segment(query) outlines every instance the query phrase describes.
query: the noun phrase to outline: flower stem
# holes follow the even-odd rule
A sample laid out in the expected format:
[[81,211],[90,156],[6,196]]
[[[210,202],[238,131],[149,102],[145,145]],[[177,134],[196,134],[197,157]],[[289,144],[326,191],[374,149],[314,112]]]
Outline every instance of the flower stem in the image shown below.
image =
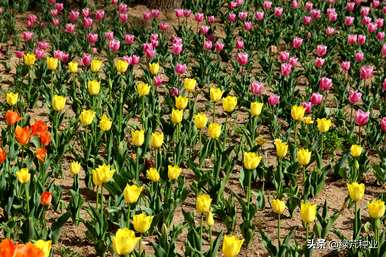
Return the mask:
[[277,229],[278,246],[279,249],[281,244],[280,239],[280,214],[278,214]]

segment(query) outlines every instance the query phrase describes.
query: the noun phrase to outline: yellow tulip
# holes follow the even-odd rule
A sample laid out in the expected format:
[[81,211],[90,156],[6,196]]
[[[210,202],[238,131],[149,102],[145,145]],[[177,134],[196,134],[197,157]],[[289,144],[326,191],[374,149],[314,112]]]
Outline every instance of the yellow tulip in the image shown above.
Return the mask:
[[52,99],[52,103],[51,103],[53,110],[58,111],[62,111],[64,109],[66,102],[66,97],[64,96],[54,95]]
[[213,226],[214,224],[214,219],[213,214],[210,210],[209,213],[208,212],[206,222],[209,227]]
[[238,255],[241,249],[241,247],[244,241],[243,239],[239,239],[235,236],[225,235],[224,237],[222,249],[222,253],[223,253],[225,257],[234,257]]
[[297,151],[297,161],[303,166],[304,166],[308,165],[311,159],[311,153],[308,149],[304,149],[302,148]]
[[158,171],[156,171],[158,170],[154,168],[150,168],[146,171],[146,175],[147,179],[148,179],[153,182],[158,182],[160,180],[160,176]]
[[147,232],[149,230],[153,220],[153,216],[149,216],[144,213],[142,213],[133,216],[133,223],[134,229],[138,232],[143,234]]
[[179,97],[175,97],[175,105],[177,109],[182,110],[186,108],[188,104],[188,98],[183,96],[177,96]]
[[321,119],[318,118],[317,121],[317,125],[318,129],[321,133],[325,133],[325,132],[329,131],[330,127],[332,123],[330,119],[323,118]]
[[303,118],[303,122],[307,125],[309,125],[313,124],[314,121],[313,120],[311,116],[307,116]]
[[280,158],[281,158],[285,157],[288,151],[288,145],[287,143],[283,143],[280,139],[276,139],[275,138],[274,143],[276,150],[276,155]]
[[180,176],[181,172],[181,168],[177,165],[168,165],[168,176],[169,180],[175,180]]
[[143,189],[143,187],[142,186],[138,186],[134,184],[132,185],[126,185],[125,189],[124,187],[123,195],[126,203],[128,204],[132,204],[137,202],[140,195]]
[[152,133],[150,143],[151,147],[156,148],[160,148],[162,146],[164,139],[164,134],[161,132],[160,132],[157,131]]
[[48,257],[50,254],[51,250],[51,246],[52,244],[50,240],[49,241],[39,240],[37,241],[33,244],[43,252],[43,256],[46,257]]
[[309,224],[313,222],[315,222],[314,221],[316,217],[317,208],[316,204],[314,204],[307,202],[303,202],[302,201],[300,210],[301,220],[305,223]]
[[90,125],[93,121],[95,116],[95,112],[91,110],[83,110],[80,115],[80,122],[82,126],[86,126]]
[[118,73],[125,73],[127,71],[128,67],[129,64],[125,61],[121,59],[116,59],[114,63],[116,69]]
[[293,120],[298,121],[302,121],[304,117],[305,112],[305,108],[302,106],[294,106],[296,105],[292,106],[291,111],[291,115]]
[[145,138],[143,137],[145,136],[144,133],[145,133],[144,130],[136,130],[131,132],[131,143],[136,146],[139,147],[143,145],[144,141]]
[[103,63],[101,63],[103,62],[97,59],[93,59],[91,62],[90,68],[92,72],[96,73],[100,71],[101,68]]
[[356,182],[354,182],[350,184],[348,182],[347,186],[349,195],[351,199],[355,202],[359,201],[363,198],[365,191],[365,186],[363,183],[359,184]]
[[259,164],[261,161],[262,157],[256,153],[254,152],[244,152],[243,155],[243,162],[244,168],[248,170],[252,170],[256,169]]
[[352,156],[355,157],[359,157],[361,155],[362,151],[362,147],[359,145],[352,145],[350,149],[351,153]]
[[221,125],[217,123],[211,123],[208,127],[208,136],[212,139],[218,139],[220,137],[221,133]]
[[95,80],[91,80],[93,81],[88,81],[88,93],[93,96],[98,95],[100,91],[100,82]]
[[19,182],[19,183],[24,184],[28,183],[30,181],[31,175],[29,172],[30,171],[26,168],[24,168],[20,169],[20,170],[16,172],[16,176]]
[[251,116],[255,117],[260,115],[262,111],[263,103],[255,102],[251,102],[250,105],[250,110]]
[[385,213],[385,202],[380,199],[375,199],[377,200],[372,200],[372,201],[368,203],[368,212],[371,218],[376,219],[382,218]]
[[96,168],[92,170],[93,183],[97,186],[101,186],[105,183],[109,182],[112,179],[115,172],[115,170],[113,169],[111,169],[110,165],[103,164],[101,165],[100,165]]
[[72,161],[70,164],[70,173],[75,176],[76,175],[78,175],[81,169],[81,164],[80,166],[79,162],[75,161]]
[[284,213],[286,206],[284,202],[282,200],[278,199],[274,199],[273,201],[272,199],[272,209],[274,213],[275,211],[275,213],[280,215]]
[[205,128],[208,121],[208,119],[205,113],[198,113],[198,114],[194,116],[194,123],[196,127],[196,128],[201,129]]
[[150,86],[147,84],[143,82],[138,82],[136,85],[136,92],[137,92],[139,96],[144,97],[142,96],[147,96],[150,92]]
[[68,63],[68,71],[71,73],[77,73],[78,69],[78,63],[74,61],[72,61]]
[[211,87],[210,88],[210,98],[212,102],[218,102],[222,97],[223,91],[219,88],[213,86]]
[[110,120],[106,114],[103,114],[101,117],[99,124],[99,129],[100,127],[101,131],[108,131],[110,130],[112,125],[112,121]]
[[135,237],[135,232],[127,228],[120,228],[112,238],[112,245],[114,253],[118,255],[129,255],[136,247],[140,241],[141,237]]
[[149,70],[152,75],[157,75],[159,73],[159,69],[160,69],[159,63],[149,63]]
[[234,96],[228,96],[223,99],[223,108],[225,112],[231,112],[236,108],[237,102],[237,98]]
[[47,57],[47,68],[52,71],[56,70],[58,65],[58,59],[53,57]]
[[196,199],[196,209],[198,213],[209,213],[210,211],[211,204],[212,200],[210,196],[207,194],[199,194]]
[[12,106],[17,104],[18,100],[18,93],[8,92],[6,95],[6,100],[7,104]]
[[28,54],[24,55],[23,59],[25,64],[28,66],[30,66],[34,65],[35,61],[36,61],[36,57],[35,54],[31,53],[26,53]]
[[173,124],[177,124],[181,123],[181,122],[183,118],[183,110],[181,110],[173,109],[171,115],[171,120]]
[[193,92],[195,89],[197,82],[195,79],[188,78],[184,78],[184,84],[183,82],[185,90],[189,92]]

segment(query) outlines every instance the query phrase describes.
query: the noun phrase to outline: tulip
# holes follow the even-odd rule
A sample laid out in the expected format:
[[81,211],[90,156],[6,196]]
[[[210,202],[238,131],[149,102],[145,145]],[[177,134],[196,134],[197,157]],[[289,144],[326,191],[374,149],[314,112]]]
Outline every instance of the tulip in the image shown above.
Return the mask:
[[284,213],[286,206],[284,202],[282,200],[278,199],[274,199],[272,202],[272,208],[273,212],[280,215]]
[[249,88],[249,89],[253,95],[254,95],[258,96],[262,94],[264,89],[264,85],[261,83],[257,81],[253,81]]
[[207,194],[199,194],[196,199],[196,209],[198,213],[204,213],[206,214],[210,212],[211,203],[212,201],[211,197]]
[[125,255],[129,255],[136,247],[140,241],[141,237],[135,237],[135,232],[127,228],[120,228],[112,238],[112,244],[113,250],[116,254],[121,256]]
[[319,82],[319,87],[322,91],[326,91],[331,89],[333,85],[333,83],[331,79],[326,77],[322,77],[320,81]]
[[159,72],[160,67],[158,63],[149,63],[149,70],[150,72],[153,76],[158,74]]
[[38,160],[42,162],[44,162],[45,158],[47,154],[47,150],[43,147],[41,147],[37,149],[35,155]]
[[103,132],[108,131],[110,130],[112,125],[112,121],[110,120],[106,114],[103,114],[101,117],[99,124],[99,127]]
[[383,117],[381,120],[380,125],[383,132],[386,132],[386,117]]
[[111,169],[110,165],[103,164],[101,165],[100,165],[96,168],[92,170],[92,174],[93,182],[96,186],[100,187],[101,186],[105,183],[109,182],[112,178],[115,172],[115,170],[113,169]]
[[181,75],[185,73],[187,68],[186,64],[183,64],[177,63],[175,68],[175,72],[180,75]]
[[322,133],[324,133],[328,131],[329,130],[332,123],[330,119],[323,118],[321,119],[318,118],[317,120],[317,124],[318,130]]
[[131,132],[131,143],[136,146],[139,147],[143,145],[144,141],[145,137],[144,139],[145,133],[144,135],[144,130],[136,130]]
[[66,101],[66,97],[64,96],[54,95],[52,99],[52,104],[51,102],[52,107],[55,111],[59,111],[58,112],[63,110],[65,106]]
[[260,162],[262,158],[261,156],[256,153],[252,152],[244,152],[243,157],[243,162],[244,168],[248,170],[252,170],[256,169]]
[[348,99],[351,104],[355,104],[361,101],[362,94],[360,92],[356,91],[354,91],[350,90],[349,94]]
[[236,57],[237,61],[240,65],[246,65],[248,63],[248,59],[249,55],[248,54],[243,52],[244,53],[238,53]]
[[31,175],[29,172],[30,171],[26,168],[23,168],[16,172],[17,181],[18,179],[19,183],[24,184],[28,183],[30,181]]
[[279,139],[276,139],[275,138],[274,143],[276,150],[276,155],[280,158],[281,158],[285,157],[288,151],[288,144],[283,142]]
[[143,187],[142,186],[138,186],[134,184],[132,185],[126,185],[125,189],[124,187],[123,195],[126,203],[128,204],[132,204],[137,202],[140,195],[143,189]]
[[304,149],[302,148],[297,151],[297,161],[303,166],[304,166],[308,165],[311,159],[311,153],[308,149]]
[[149,230],[153,220],[153,216],[149,216],[142,212],[141,214],[134,215],[133,218],[133,223],[134,229],[138,232],[143,234],[147,232]]
[[161,147],[163,143],[164,139],[164,134],[161,132],[155,131],[157,132],[153,132],[151,135],[150,143],[151,147],[156,149]]
[[209,213],[208,212],[206,222],[209,227],[213,226],[214,224],[214,219],[213,214],[210,210]]
[[26,145],[29,142],[31,134],[30,128],[28,126],[23,128],[18,126],[17,126],[15,130],[15,137],[18,143],[22,145]]
[[47,59],[47,68],[52,71],[56,70],[58,65],[58,60],[57,58],[49,57]]
[[326,55],[327,51],[327,46],[323,45],[318,45],[316,49],[316,54],[320,57],[322,57]]
[[231,112],[236,108],[237,102],[237,97],[233,96],[228,96],[223,99],[223,108],[225,112]]
[[300,48],[303,42],[303,39],[298,37],[295,37],[292,42],[292,47],[296,49]]
[[181,123],[181,122],[183,118],[183,110],[181,110],[173,109],[171,115],[171,120],[174,125]]
[[213,102],[218,102],[222,97],[223,91],[219,88],[212,86],[210,88],[210,100]]
[[80,166],[79,162],[73,161],[70,164],[70,173],[74,176],[78,175],[81,169],[81,164]]
[[91,66],[90,67],[91,71],[95,73],[99,72],[102,66],[103,62],[97,59],[93,59],[91,62]]
[[307,202],[303,202],[302,201],[300,210],[301,220],[308,225],[308,224],[313,223],[316,217],[317,208],[316,204],[314,204]]
[[360,79],[362,80],[366,80],[371,79],[373,75],[374,69],[373,67],[369,65],[366,65],[361,67],[359,73],[360,71]]
[[262,110],[263,104],[264,103],[255,102],[251,102],[250,105],[250,110],[251,116],[256,117],[260,115]]
[[368,212],[370,217],[374,219],[379,219],[383,217],[385,213],[385,202],[380,199],[376,199],[369,202],[367,206],[368,208]]
[[6,158],[7,158],[5,150],[1,147],[0,148],[0,165],[5,162]]
[[221,133],[221,125],[217,123],[211,123],[208,127],[208,134],[209,138],[214,139],[218,139],[220,137]]
[[36,61],[36,57],[35,54],[31,53],[27,53],[23,58],[24,58],[24,62],[27,66],[31,66],[34,65],[35,61]]
[[356,182],[352,182],[354,183],[347,184],[348,192],[349,195],[352,201],[356,202],[360,201],[363,197],[365,192],[365,186],[363,183],[359,184]]
[[346,73],[350,70],[351,64],[349,61],[345,61],[341,63],[341,69]]
[[32,244],[33,243],[28,243],[26,244],[17,244],[15,249],[14,250],[14,254],[10,257],[46,257],[44,252],[37,246]]
[[234,257],[238,255],[241,249],[241,247],[244,241],[243,239],[239,239],[235,236],[225,235],[224,237],[222,249],[222,253],[223,253],[225,257]]
[[195,89],[197,82],[195,79],[187,78],[185,78],[183,83],[184,85],[185,90],[187,90],[189,92],[193,92]]
[[268,103],[272,106],[278,105],[280,102],[280,96],[273,94],[274,95],[270,95],[268,99]]
[[188,98],[183,96],[177,96],[179,97],[175,97],[175,105],[177,109],[182,110],[186,108],[188,104]]
[[88,81],[88,93],[92,96],[98,95],[100,91],[100,82],[95,80],[91,80],[93,81]]
[[303,120],[305,112],[305,108],[302,106],[294,106],[296,105],[292,106],[291,111],[291,115],[293,120],[298,121],[299,121]]
[[198,113],[198,114],[194,116],[194,123],[196,127],[196,128],[201,129],[205,128],[208,121],[208,119],[205,113]]
[[44,206],[49,206],[51,204],[52,198],[52,193],[48,192],[43,192],[41,195],[40,200],[40,204]]
[[77,73],[78,69],[78,63],[74,61],[72,61],[68,63],[68,71],[71,73]]
[[17,104],[18,100],[18,93],[8,92],[6,95],[6,100],[7,104],[12,106]]
[[363,112],[362,110],[358,109],[355,115],[355,123],[359,126],[363,126],[367,124],[368,123],[369,115],[371,113],[367,112]]
[[129,64],[124,60],[120,59],[116,59],[114,63],[115,67],[117,71],[117,72],[121,74],[126,72],[127,69]]
[[149,168],[146,173],[146,175],[147,179],[153,182],[158,182],[160,180],[160,176],[158,171],[156,170],[158,169],[153,168]]
[[355,144],[351,146],[350,151],[352,156],[355,157],[359,157],[361,155],[362,151],[362,147],[359,145],[355,145]]
[[83,110],[80,115],[79,119],[82,126],[86,126],[90,125],[93,121],[95,116],[95,112],[91,110]]
[[136,90],[139,96],[141,96],[141,97],[149,95],[150,91],[150,86],[146,83],[142,82],[138,82],[136,86]]

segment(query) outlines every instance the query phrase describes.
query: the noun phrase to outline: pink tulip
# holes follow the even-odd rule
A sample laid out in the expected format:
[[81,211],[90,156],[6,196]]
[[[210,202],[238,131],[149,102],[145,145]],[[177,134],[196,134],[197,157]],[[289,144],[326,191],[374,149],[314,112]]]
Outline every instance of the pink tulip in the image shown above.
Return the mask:
[[307,25],[311,24],[312,18],[311,16],[305,16],[304,15],[303,20],[304,25]]
[[383,82],[383,91],[386,91],[386,77]]
[[301,105],[305,108],[305,112],[308,114],[311,113],[312,105],[312,103],[310,102],[302,102]]
[[231,23],[235,22],[237,18],[236,14],[232,13],[229,13],[227,17],[227,20]]
[[154,19],[158,19],[160,15],[160,10],[158,9],[152,9],[151,12],[151,14]]
[[341,69],[345,72],[347,73],[350,69],[351,65],[352,64],[348,61],[343,61],[340,66],[341,66]]
[[27,26],[28,28],[32,28],[37,21],[38,19],[36,15],[32,14],[31,14],[27,16]]
[[237,6],[237,2],[232,1],[232,3],[231,1],[228,5],[228,8],[231,10],[235,9]]
[[378,29],[378,27],[376,23],[370,23],[367,25],[367,29],[369,33],[373,33],[377,31],[376,30]]
[[51,23],[53,23],[51,24],[55,27],[59,26],[60,22],[60,19],[56,18],[53,18]]
[[159,27],[161,31],[165,31],[168,30],[169,26],[169,24],[164,22],[161,22],[159,25]]
[[27,42],[31,40],[32,40],[33,34],[33,32],[29,31],[24,31],[26,32],[22,32],[22,37],[23,41]]
[[98,10],[96,10],[95,15],[95,19],[98,21],[104,20],[103,19],[105,15],[105,11],[102,9]]
[[87,40],[90,45],[94,45],[98,40],[98,34],[94,33],[89,33],[87,36]]
[[86,28],[91,28],[91,27],[93,23],[93,19],[89,17],[84,17],[83,22],[83,27]]
[[380,125],[383,132],[386,132],[386,117],[383,117],[381,120]]
[[236,58],[238,63],[241,65],[246,65],[248,62],[248,57],[249,57],[247,53],[243,52],[239,53],[238,53]]
[[281,75],[285,77],[289,77],[292,71],[292,65],[288,63],[282,63],[281,66]]
[[312,18],[315,20],[320,19],[321,17],[321,13],[319,9],[312,9],[310,13]]
[[311,101],[312,105],[316,105],[315,106],[320,104],[321,103],[323,99],[323,95],[322,95],[318,93],[312,93],[311,97],[310,98],[310,103]]
[[271,9],[272,5],[272,2],[270,1],[264,1],[263,4],[263,8],[267,10],[270,9]]
[[162,75],[158,75],[154,77],[154,83],[156,87],[160,87],[164,82],[164,81],[161,76]]
[[360,62],[364,60],[364,56],[363,52],[359,51],[355,53],[354,57],[356,62]]
[[41,60],[41,59],[45,58],[45,54],[46,54],[44,50],[39,48],[36,48],[34,52],[37,58],[37,59]]
[[179,18],[183,17],[184,15],[184,10],[182,9],[176,9],[175,12],[176,17]]
[[256,96],[260,96],[263,92],[264,90],[264,86],[261,82],[255,81],[253,82],[252,82],[249,88],[250,92],[254,95]]
[[253,26],[252,22],[247,21],[247,22],[244,23],[244,28],[247,32],[248,31],[252,30]]
[[223,43],[219,41],[218,40],[215,44],[215,51],[219,53],[220,52],[222,51],[224,47],[224,43]]
[[255,16],[256,20],[261,21],[264,19],[264,12],[259,11],[255,13]]
[[114,32],[110,31],[106,32],[105,31],[104,36],[107,41],[110,41],[114,39]]
[[315,67],[319,69],[324,65],[325,61],[323,58],[318,58],[320,57],[316,58],[315,63],[314,62]]
[[88,8],[84,8],[80,11],[82,12],[82,16],[85,17],[89,17],[90,15],[90,9]]
[[152,59],[155,57],[156,53],[156,52],[153,45],[150,43],[144,43],[143,45],[143,49],[144,53],[147,58]]
[[64,7],[63,3],[56,3],[55,5],[55,9],[59,11],[57,12],[61,12],[64,8]]
[[75,24],[69,23],[65,25],[65,32],[68,33],[73,33],[75,30]]
[[169,93],[172,97],[175,97],[179,95],[179,89],[175,87],[171,87],[173,88],[170,88]]
[[363,17],[361,21],[362,25],[366,25],[365,26],[369,24],[370,23],[372,19],[370,17],[366,16],[364,17]]
[[119,50],[120,46],[120,41],[116,39],[112,39],[110,42],[109,40],[108,47],[112,52],[117,52]]
[[143,13],[143,17],[144,21],[148,21],[152,19],[152,17],[153,17],[151,12],[150,11],[146,11]]
[[285,51],[280,51],[282,52],[279,52],[278,58],[279,62],[283,63],[287,61],[289,58],[289,52]]
[[204,14],[202,13],[196,13],[194,16],[196,22],[199,23],[203,21],[204,19]]
[[327,46],[323,45],[318,45],[316,49],[316,54],[320,57],[322,57],[326,55],[327,51]]
[[368,123],[369,115],[371,113],[367,112],[364,112],[360,109],[359,108],[356,112],[355,117],[355,121],[356,125],[361,126],[363,126],[367,124]]
[[337,19],[337,14],[334,8],[328,8],[327,11],[327,16],[329,21],[331,22],[335,22]]
[[332,80],[330,78],[326,77],[322,77],[319,82],[319,86],[320,90],[325,91],[330,90],[332,88],[333,84]]
[[355,7],[355,2],[347,2],[346,6],[346,10],[349,12],[353,12]]
[[69,53],[65,52],[62,52],[61,60],[63,63],[67,63],[69,60]]
[[350,26],[354,24],[353,23],[355,18],[351,16],[346,16],[348,17],[345,17],[344,23],[346,26]]
[[361,67],[359,73],[360,71],[360,79],[362,80],[366,80],[372,78],[374,70],[374,68],[370,65],[366,65]]
[[207,19],[208,23],[211,24],[215,22],[215,17],[213,16],[208,16]]
[[205,35],[206,34],[207,34],[210,28],[209,26],[203,25],[202,27],[201,25],[200,32],[200,33]]
[[181,54],[182,50],[183,52],[183,47],[182,43],[173,43],[171,47],[171,52],[173,55],[177,55]]
[[375,21],[376,24],[379,29],[381,29],[384,25],[384,19],[382,18],[377,18]]
[[358,35],[358,44],[360,45],[364,45],[366,41],[366,36],[364,35]]
[[273,94],[269,96],[268,101],[269,105],[274,106],[279,104],[280,102],[280,96]]
[[300,6],[299,2],[296,0],[292,0],[291,4],[291,8],[294,9],[298,9]]
[[132,55],[131,58],[130,65],[135,65],[139,64],[140,60],[140,57],[136,55]]
[[53,18],[54,17],[58,16],[59,13],[57,9],[54,9],[50,10],[50,14]]
[[46,50],[49,48],[49,42],[45,41],[38,41],[37,44],[37,46],[39,49]]
[[366,6],[362,6],[360,10],[360,14],[362,17],[367,16],[369,15],[370,9],[370,8]]
[[18,49],[15,53],[16,57],[20,59],[21,58],[23,58],[24,54],[24,52],[19,50]]
[[111,0],[111,3],[112,5],[116,5],[118,2],[118,0]]
[[127,5],[124,3],[120,3],[118,7],[118,12],[121,13],[127,13],[128,9]]
[[175,72],[180,75],[181,75],[185,73],[187,68],[186,64],[183,64],[177,63],[175,68]]
[[292,42],[292,47],[296,49],[300,48],[303,42],[303,39],[299,37],[295,37]]
[[377,32],[376,37],[379,41],[383,41],[385,37],[385,32]]
[[130,45],[132,45],[135,41],[135,36],[131,34],[125,34],[124,36],[124,40],[125,44]]
[[244,2],[244,0],[236,0],[238,6],[241,6]]
[[69,20],[73,23],[75,23],[77,20],[79,16],[79,11],[75,10],[71,10],[69,13]]
[[63,54],[63,52],[59,50],[55,50],[53,56],[58,59],[61,60],[62,60]]
[[348,99],[351,104],[355,104],[361,101],[362,93],[358,92],[360,91],[355,91],[351,90],[350,89]]
[[309,1],[308,0],[305,4],[305,10],[309,12],[313,9],[313,3]]
[[209,50],[211,50],[213,46],[212,41],[208,40],[205,40],[203,45],[204,49]]
[[238,16],[241,21],[242,19],[242,21],[246,20],[248,16],[248,12],[240,12]]
[[185,19],[186,18],[187,18],[191,16],[192,12],[191,10],[185,9],[183,11]]
[[371,4],[371,7],[376,9],[377,8],[380,6],[380,1],[378,0],[373,0]]
[[384,44],[383,45],[381,49],[381,53],[382,57],[386,57],[386,43]]
[[327,36],[331,36],[335,33],[335,29],[332,27],[327,27],[326,30],[326,34]]
[[119,15],[119,19],[120,23],[124,24],[125,23],[128,21],[128,14],[126,13],[122,13],[120,14]]
[[353,45],[357,43],[358,36],[355,34],[349,34],[347,39],[347,43],[350,45]]
[[294,67],[298,65],[298,58],[296,57],[290,57],[288,63]]
[[244,47],[244,41],[240,38],[239,37],[236,41],[236,48],[239,49],[243,49]]
[[81,65],[85,66],[89,66],[91,62],[91,55],[86,53],[84,53],[81,60]]
[[281,17],[283,13],[283,8],[279,7],[275,7],[274,10],[274,16],[277,17]]

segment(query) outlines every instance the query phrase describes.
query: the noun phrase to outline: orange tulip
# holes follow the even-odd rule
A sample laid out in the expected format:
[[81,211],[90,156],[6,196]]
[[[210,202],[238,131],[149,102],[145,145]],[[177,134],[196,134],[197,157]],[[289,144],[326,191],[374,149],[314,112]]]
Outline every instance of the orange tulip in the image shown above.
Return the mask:
[[0,147],[0,164],[2,164],[6,159],[6,153],[4,149]]
[[28,143],[30,139],[31,133],[29,126],[24,127],[24,128],[17,126],[15,132],[15,137],[18,142],[23,145],[27,144]]
[[15,245],[12,240],[8,239],[3,239],[0,244],[0,256],[3,257],[12,257],[14,254],[16,246]]
[[48,131],[48,127],[45,122],[41,120],[37,120],[31,127],[32,135],[36,135],[40,137],[40,136]]
[[5,118],[7,125],[11,126],[15,124],[16,123],[21,120],[21,118],[19,114],[19,113],[12,111],[7,111],[5,115]]
[[45,133],[40,134],[40,140],[41,144],[46,146],[47,145],[51,142],[51,137],[50,132],[46,131]]
[[43,147],[37,149],[35,154],[38,160],[42,161],[42,162],[44,161],[47,154],[47,150]]
[[44,192],[41,194],[40,203],[41,205],[45,206],[49,206],[51,204],[52,198],[52,193],[48,192]]
[[26,243],[28,244],[21,244],[17,245],[14,253],[13,257],[44,257],[44,254],[42,250],[35,246],[31,243]]

